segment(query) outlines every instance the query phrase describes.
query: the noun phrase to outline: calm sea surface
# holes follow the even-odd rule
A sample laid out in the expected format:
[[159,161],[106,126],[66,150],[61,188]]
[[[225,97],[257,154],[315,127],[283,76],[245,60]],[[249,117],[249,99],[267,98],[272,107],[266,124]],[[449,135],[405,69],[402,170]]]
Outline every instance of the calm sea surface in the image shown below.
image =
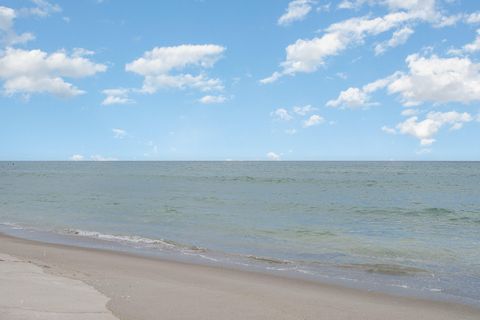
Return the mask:
[[480,306],[480,162],[0,162],[0,231],[29,238],[138,251],[147,254],[218,264],[303,277],[375,290],[461,302]]

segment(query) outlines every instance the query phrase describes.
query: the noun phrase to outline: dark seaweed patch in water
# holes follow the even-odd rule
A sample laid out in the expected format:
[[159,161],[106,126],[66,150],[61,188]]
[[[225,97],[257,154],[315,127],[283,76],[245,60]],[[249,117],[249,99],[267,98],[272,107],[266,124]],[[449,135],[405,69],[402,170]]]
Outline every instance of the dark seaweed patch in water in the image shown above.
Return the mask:
[[453,210],[448,209],[444,208],[424,208],[426,209],[417,210],[413,210],[405,211],[404,213],[405,215],[414,216],[430,215],[431,216],[439,216],[455,214],[455,211]]
[[451,214],[455,212],[453,211],[448,209],[442,208],[428,208],[423,211],[430,214],[437,214],[435,215],[444,214]]
[[328,231],[321,231],[306,229],[297,229],[299,230],[295,230],[295,233],[300,236],[312,236],[321,237],[336,236],[336,234],[332,232]]
[[364,270],[365,272],[372,273],[397,276],[411,276],[419,274],[425,274],[430,272],[423,269],[407,266],[398,265],[392,264],[349,264],[351,265],[346,265],[340,266],[344,268],[357,269]]
[[[293,178],[282,177],[282,178],[267,177],[263,177],[241,176],[235,176],[231,177],[227,176],[219,176],[212,178],[214,179],[222,181],[230,181],[249,182],[253,182],[274,183],[285,183],[294,182],[297,180]],[[209,178],[211,177],[206,177]]]
[[456,222],[462,222],[471,223],[469,222],[475,223],[479,223],[480,221],[480,220],[477,220],[471,217],[465,216],[461,216],[463,217],[458,217],[450,218],[449,221]]
[[264,257],[260,257],[251,255],[247,258],[257,261],[264,262],[271,264],[282,264],[282,265],[286,264],[290,264],[291,262],[283,260],[273,259],[275,258]]

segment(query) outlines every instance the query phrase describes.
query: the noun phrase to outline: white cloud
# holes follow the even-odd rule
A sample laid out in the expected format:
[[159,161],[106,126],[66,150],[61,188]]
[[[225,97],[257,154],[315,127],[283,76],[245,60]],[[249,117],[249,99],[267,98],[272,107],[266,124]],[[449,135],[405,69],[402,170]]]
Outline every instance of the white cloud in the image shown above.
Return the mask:
[[105,157],[101,155],[94,155],[90,156],[90,158],[92,161],[116,161],[119,159],[112,157]]
[[472,121],[473,117],[467,113],[461,113],[454,111],[448,112],[432,112],[428,113],[425,119],[420,121],[417,116],[411,117],[403,122],[399,123],[396,127],[400,133],[410,135],[420,140],[420,145],[425,146],[430,145],[436,141],[434,137],[443,126],[450,125],[450,130],[457,130],[461,128],[464,123]]
[[444,16],[440,16],[439,20],[433,26],[436,28],[441,28],[450,26],[454,26],[455,24],[465,18],[463,14],[454,14],[456,15]]
[[416,150],[416,154],[421,155],[428,154],[432,152],[433,151],[429,148],[423,148],[419,149],[417,152]]
[[72,155],[69,159],[72,161],[81,161],[85,160],[85,157],[83,155],[77,154]]
[[406,109],[401,112],[402,117],[403,116],[405,116],[409,117],[417,115],[420,112],[416,109]]
[[319,12],[329,12],[331,8],[331,2],[329,2],[322,5],[318,5],[316,8],[316,11]]
[[370,106],[378,104],[370,101],[370,94],[374,92],[387,86],[391,82],[393,78],[397,77],[397,73],[396,73],[388,77],[380,79],[365,85],[361,88],[352,87],[347,89],[348,90],[341,91],[337,99],[331,100],[326,103],[326,106],[330,107],[357,108]]
[[382,126],[381,129],[384,132],[390,134],[396,134],[396,130],[393,128],[386,126]]
[[394,32],[391,38],[387,41],[381,43],[375,46],[375,54],[378,55],[382,54],[389,48],[393,48],[405,43],[414,32],[414,30],[409,27],[404,27]]
[[102,93],[106,95],[106,98],[102,101],[102,105],[128,104],[131,104],[136,102],[128,97],[130,96],[128,96],[131,91],[131,89],[121,88],[117,88],[115,89],[107,89],[102,91]]
[[262,84],[267,84],[272,83],[276,81],[282,77],[283,75],[282,73],[278,72],[274,72],[270,77],[266,77],[266,78],[260,80],[259,82]]
[[[286,58],[280,65],[281,71],[274,72],[271,76],[259,81],[264,84],[271,83],[286,75],[294,75],[297,73],[312,73],[325,64],[326,58],[340,54],[341,52],[354,45],[362,44],[367,36],[374,36],[403,26],[407,23],[424,22],[434,23],[439,21],[442,16],[436,9],[436,5],[435,0],[412,0],[408,1],[392,0],[386,0],[384,1],[370,1],[367,3],[378,4],[387,6],[390,12],[384,16],[375,18],[365,17],[358,17],[352,18],[330,25],[322,36],[316,37],[312,39],[300,39],[286,48]],[[395,36],[391,44],[398,45],[403,39],[408,38],[407,35],[410,31],[406,29]],[[357,1],[348,1],[348,3],[356,3]],[[358,1],[363,4],[366,1]]]
[[304,116],[307,114],[312,112],[316,110],[316,108],[315,108],[310,105],[307,105],[303,106],[294,106],[293,108],[293,112],[299,115]]
[[460,49],[453,49],[449,50],[449,53],[454,55],[458,55],[466,53],[474,53],[480,51],[480,29],[477,30],[477,35],[474,41],[465,45]]
[[317,125],[322,123],[326,120],[324,118],[319,115],[315,114],[311,116],[306,120],[304,121],[303,126],[305,127],[309,127]]
[[362,90],[358,88],[351,87],[344,91],[341,91],[337,99],[328,101],[326,104],[327,106],[336,108],[341,106],[344,107],[354,108],[366,106],[369,102],[369,96]]
[[467,104],[476,101],[480,101],[480,64],[472,62],[468,57],[462,58],[441,58],[435,55],[429,57],[425,57],[417,54],[407,56],[406,61],[409,69],[409,73],[401,72],[397,72],[385,78],[375,81],[360,88],[350,88],[340,93],[338,99],[327,101],[327,106],[336,107],[358,107],[365,106],[370,104],[370,95],[374,92],[380,89],[387,88],[389,94],[399,94],[402,99],[402,103],[406,106],[413,106],[428,102],[436,104],[443,104],[453,102],[457,102]]
[[116,139],[121,139],[125,138],[128,134],[127,133],[124,129],[117,128],[113,128],[112,131]]
[[396,93],[400,94],[405,105],[417,105],[424,102],[441,103],[455,102],[466,103],[480,100],[480,64],[474,63],[468,58],[440,58],[434,55],[430,57],[424,57],[417,54],[414,54],[407,57],[406,61],[409,68],[409,74],[403,74],[389,84],[388,88],[389,94]]
[[144,81],[142,91],[146,93],[153,93],[162,88],[173,88],[178,89],[191,88],[203,91],[222,90],[223,86],[222,82],[218,79],[213,79],[208,77],[202,73],[195,75],[188,73],[178,73],[186,68],[193,67],[199,68],[203,72],[205,69],[210,68],[221,58],[225,48],[217,45],[208,44],[206,45],[183,45],[171,47],[156,47],[150,51],[145,52],[142,57],[133,61],[125,66],[125,70],[144,76]]
[[13,28],[14,20],[17,16],[15,10],[11,8],[3,6],[0,6],[0,42],[5,45],[8,46],[25,43],[35,38],[33,34],[28,32],[23,34],[17,35]]
[[73,85],[65,81],[63,77],[74,78],[80,78],[94,75],[99,72],[103,72],[108,68],[104,65],[95,63],[84,57],[71,55],[71,57],[63,51],[59,51],[49,54],[40,50],[27,50],[8,48],[0,55],[0,78],[4,81],[3,85],[4,93],[10,95],[21,93],[28,95],[34,93],[50,93],[62,97],[70,97],[85,93]]
[[18,44],[23,44],[36,38],[32,33],[26,32],[19,35],[15,32],[13,27],[15,19],[19,17],[31,16],[46,17],[53,13],[59,12],[63,9],[57,4],[53,4],[45,0],[31,0],[35,5],[34,7],[26,8],[21,8],[16,10],[5,6],[0,6],[0,42],[6,46],[12,46]]
[[287,109],[281,108],[279,108],[277,109],[271,113],[271,116],[279,120],[288,121],[294,118],[292,116]]
[[436,10],[436,0],[344,0],[337,6],[341,9],[357,9],[363,5],[368,4],[366,5],[374,6],[374,5],[387,7],[388,10],[393,12],[400,11],[405,11],[413,13],[420,14],[425,17],[429,17],[431,19],[438,18],[439,13]]
[[338,8],[341,9],[352,9],[357,8],[361,5],[360,1],[358,1],[344,0],[338,4]]
[[313,1],[309,0],[294,0],[289,3],[285,13],[278,19],[278,24],[283,26],[288,25],[293,22],[303,20],[310,12],[312,8]]
[[281,159],[280,155],[279,155],[274,152],[268,152],[266,155],[268,159],[269,160],[273,161],[277,161],[281,160]]
[[371,100],[370,94],[380,89],[384,88],[394,79],[398,77],[398,73],[394,73],[394,74],[388,77],[380,79],[363,86],[362,88],[351,87],[346,90],[340,92],[339,96],[333,100],[329,100],[326,104],[326,106],[335,108],[339,107],[346,108],[352,108],[352,109],[377,105],[377,103],[369,101]]
[[23,8],[19,10],[21,14],[28,15],[32,15],[42,17],[46,17],[54,13],[57,13],[62,11],[62,9],[59,5],[51,3],[45,0],[31,0],[35,5],[35,7],[29,8]]
[[480,11],[478,11],[473,13],[472,13],[466,16],[465,21],[466,23],[471,24],[476,24],[480,23]]
[[221,95],[216,96],[212,95],[206,95],[199,99],[200,104],[201,103],[206,104],[217,104],[224,103],[227,99],[225,96]]
[[297,130],[293,128],[285,130],[285,133],[291,135],[293,135],[297,133]]

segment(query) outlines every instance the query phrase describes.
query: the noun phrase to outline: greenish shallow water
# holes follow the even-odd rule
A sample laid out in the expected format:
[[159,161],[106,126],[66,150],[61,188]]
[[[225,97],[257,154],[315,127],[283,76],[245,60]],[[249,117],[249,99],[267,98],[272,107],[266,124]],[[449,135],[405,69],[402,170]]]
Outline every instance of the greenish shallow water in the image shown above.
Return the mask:
[[54,240],[61,241],[56,235],[66,235],[71,242],[87,238],[118,243],[131,249],[182,256],[194,256],[218,263],[236,264],[257,269],[302,274],[314,279],[345,282],[352,285],[480,305],[480,162],[77,162],[0,162],[0,221],[3,230],[34,230],[51,233]]

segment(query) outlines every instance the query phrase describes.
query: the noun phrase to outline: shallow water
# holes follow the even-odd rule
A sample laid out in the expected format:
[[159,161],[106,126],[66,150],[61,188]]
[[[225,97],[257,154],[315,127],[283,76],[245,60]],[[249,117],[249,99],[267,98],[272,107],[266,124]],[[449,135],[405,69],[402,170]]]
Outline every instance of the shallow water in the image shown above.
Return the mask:
[[192,256],[210,261],[278,272],[298,273],[314,279],[343,282],[349,285],[410,295],[416,295],[480,305],[480,162],[112,162],[0,162],[0,222],[4,231],[27,230],[30,237],[47,230],[55,241],[80,241],[85,238],[120,244],[124,248],[174,256]]

